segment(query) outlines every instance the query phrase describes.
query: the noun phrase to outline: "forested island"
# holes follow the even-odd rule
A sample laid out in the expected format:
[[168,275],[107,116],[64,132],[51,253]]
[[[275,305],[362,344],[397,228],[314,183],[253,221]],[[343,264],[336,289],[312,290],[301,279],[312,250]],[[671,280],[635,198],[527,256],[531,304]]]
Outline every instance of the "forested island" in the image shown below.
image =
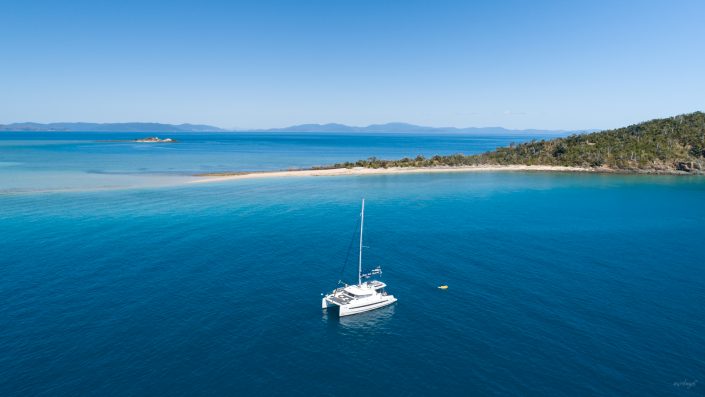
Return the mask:
[[515,144],[477,155],[468,155],[458,154],[443,156],[405,158],[397,160],[385,160],[372,157],[366,160],[340,163],[321,168],[352,168],[357,167],[376,168],[433,167],[502,166],[516,165],[577,167],[607,172],[660,173],[705,173],[705,112],[695,112],[668,118],[657,119],[621,128],[546,140],[534,140],[520,144]]

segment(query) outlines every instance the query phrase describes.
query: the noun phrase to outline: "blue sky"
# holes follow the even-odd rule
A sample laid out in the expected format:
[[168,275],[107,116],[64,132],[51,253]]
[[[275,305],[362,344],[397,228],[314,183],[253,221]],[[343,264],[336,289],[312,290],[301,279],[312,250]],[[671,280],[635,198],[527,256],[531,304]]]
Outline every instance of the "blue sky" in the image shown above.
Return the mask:
[[705,1],[590,1],[570,3],[566,1],[245,1],[0,1],[0,123],[70,121],[111,122],[140,121],[208,123],[224,127],[257,128],[306,123],[337,122],[356,125],[397,121],[436,126],[501,126],[512,128],[580,129],[616,127],[653,118],[705,109]]

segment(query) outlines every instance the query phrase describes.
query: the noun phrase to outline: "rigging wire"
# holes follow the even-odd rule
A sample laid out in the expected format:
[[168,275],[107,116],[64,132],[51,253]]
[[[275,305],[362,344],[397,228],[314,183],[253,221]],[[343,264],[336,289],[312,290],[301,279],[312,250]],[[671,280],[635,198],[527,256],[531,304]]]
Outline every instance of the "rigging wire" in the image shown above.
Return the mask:
[[343,276],[345,268],[349,260],[350,255],[357,232],[361,219],[361,218],[357,220],[356,226],[353,230],[352,237],[351,237],[344,263],[340,272],[339,283],[338,281],[339,285],[342,281]]

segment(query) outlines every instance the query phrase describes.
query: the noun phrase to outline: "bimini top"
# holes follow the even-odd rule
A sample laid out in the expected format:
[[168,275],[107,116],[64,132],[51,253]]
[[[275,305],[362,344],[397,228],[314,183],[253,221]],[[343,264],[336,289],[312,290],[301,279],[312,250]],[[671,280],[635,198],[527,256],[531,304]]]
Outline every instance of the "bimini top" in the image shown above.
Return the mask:
[[365,284],[368,284],[375,289],[379,289],[387,287],[385,286],[387,285],[383,282],[378,280],[372,280],[370,281],[369,281]]
[[370,295],[376,292],[376,290],[386,287],[385,283],[375,280],[373,281],[366,282],[359,285],[352,285],[344,287],[344,291],[351,295],[358,296],[365,296]]

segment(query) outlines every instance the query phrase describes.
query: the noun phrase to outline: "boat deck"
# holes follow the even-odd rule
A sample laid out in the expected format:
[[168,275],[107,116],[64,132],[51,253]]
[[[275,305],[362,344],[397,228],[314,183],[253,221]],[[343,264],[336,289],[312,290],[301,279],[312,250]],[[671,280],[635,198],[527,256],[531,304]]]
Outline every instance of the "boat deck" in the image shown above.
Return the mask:
[[350,297],[344,295],[334,296],[336,295],[332,295],[327,297],[328,300],[331,301],[336,304],[341,305],[346,305],[350,303],[353,299]]
[[[360,297],[355,297],[355,293],[350,293],[345,289],[351,287],[346,285],[346,287],[338,288],[333,291],[330,294],[326,295],[326,299],[331,303],[338,305],[347,305]],[[386,296],[387,294],[383,289],[387,285],[381,281],[375,280],[371,280],[361,284],[367,288],[371,287],[371,290],[366,290],[365,293],[373,291],[377,293],[381,293],[381,295]]]
[[344,288],[338,288],[330,294],[325,297],[333,303],[340,305],[346,305],[350,303],[354,298],[354,297],[347,294],[344,290]]

